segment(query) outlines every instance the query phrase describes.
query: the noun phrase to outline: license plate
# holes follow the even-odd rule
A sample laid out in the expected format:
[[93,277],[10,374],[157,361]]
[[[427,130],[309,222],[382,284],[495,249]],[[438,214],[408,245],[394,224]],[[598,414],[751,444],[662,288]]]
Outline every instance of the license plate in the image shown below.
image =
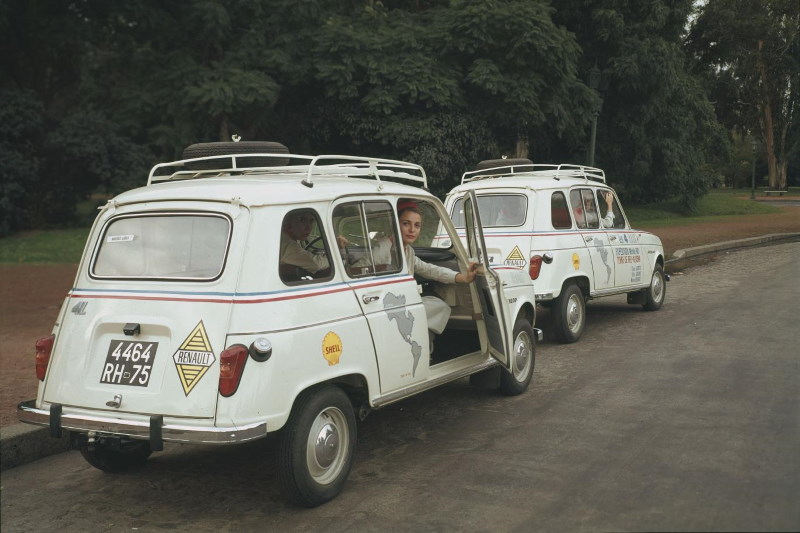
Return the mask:
[[116,384],[147,387],[149,381],[158,344],[157,342],[141,342],[125,340],[111,340],[101,377],[100,383]]

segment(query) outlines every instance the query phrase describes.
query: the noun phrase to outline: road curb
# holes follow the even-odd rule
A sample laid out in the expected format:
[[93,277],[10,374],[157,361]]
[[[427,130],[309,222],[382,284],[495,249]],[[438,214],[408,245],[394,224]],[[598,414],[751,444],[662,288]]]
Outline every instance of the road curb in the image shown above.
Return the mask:
[[0,428],[0,471],[2,471],[58,453],[64,452],[69,449],[69,440],[66,431],[61,438],[54,438],[50,436],[48,428],[19,423]]
[[749,247],[772,242],[800,237],[800,233],[796,232],[792,233],[784,233],[770,234],[761,236],[715,243],[683,249],[676,250],[670,259],[666,262],[667,264],[711,253],[733,249]]

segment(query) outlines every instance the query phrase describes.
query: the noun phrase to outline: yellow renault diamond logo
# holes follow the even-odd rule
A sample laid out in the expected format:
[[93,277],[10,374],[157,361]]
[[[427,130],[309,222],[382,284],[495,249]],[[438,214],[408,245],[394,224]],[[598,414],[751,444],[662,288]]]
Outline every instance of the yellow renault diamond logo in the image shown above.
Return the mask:
[[505,258],[504,264],[508,266],[513,266],[519,268],[524,268],[526,264],[526,260],[524,256],[518,246],[515,246],[509,255]]
[[189,394],[216,360],[202,321],[201,320],[174,354],[173,358],[185,395]]

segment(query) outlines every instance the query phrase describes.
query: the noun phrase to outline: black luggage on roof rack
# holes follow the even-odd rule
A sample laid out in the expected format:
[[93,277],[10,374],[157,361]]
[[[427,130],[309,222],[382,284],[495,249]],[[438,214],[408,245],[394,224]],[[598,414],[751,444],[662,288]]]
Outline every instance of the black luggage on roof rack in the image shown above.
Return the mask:
[[[282,143],[266,141],[242,141],[238,142],[220,142],[198,143],[190,145],[183,150],[182,159],[186,159],[233,154],[289,154],[289,149]],[[190,162],[185,166],[192,170],[205,170],[217,168],[229,168],[233,165],[231,160],[223,159]],[[268,157],[261,158],[253,157],[244,159],[248,167],[284,166],[289,164],[289,159]]]

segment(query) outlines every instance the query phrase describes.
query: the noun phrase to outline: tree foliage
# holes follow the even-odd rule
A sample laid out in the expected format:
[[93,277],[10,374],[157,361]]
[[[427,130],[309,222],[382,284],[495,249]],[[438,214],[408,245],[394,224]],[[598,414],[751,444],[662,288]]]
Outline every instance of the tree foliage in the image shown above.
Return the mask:
[[629,199],[640,202],[661,200],[677,196],[691,209],[696,199],[706,191],[710,182],[709,169],[712,154],[727,150],[727,142],[715,118],[712,106],[697,79],[688,72],[687,59],[681,45],[684,28],[691,8],[690,0],[678,0],[651,2],[628,2],[624,0],[576,0],[559,3],[558,19],[575,33],[584,51],[580,69],[586,73],[594,64],[601,70],[603,79],[600,89],[603,99],[602,109],[598,117],[597,161],[606,171],[612,181]]
[[759,3],[746,0],[708,0],[693,24],[686,44],[711,82],[712,89],[719,98],[718,108],[722,120],[732,131],[759,132],[761,146],[767,161],[770,188],[786,188],[789,160],[800,155],[798,120],[800,109],[800,6],[796,0],[767,0]]
[[[442,195],[481,159],[503,156],[529,156],[537,162],[583,162],[594,112],[599,108],[597,160],[625,196],[637,200],[654,200],[677,195],[689,203],[706,189],[710,154],[726,146],[703,88],[689,71],[681,45],[691,0],[654,0],[643,4],[624,0],[428,0],[187,0],[179,3],[156,0],[6,0],[0,5],[4,18],[2,42],[16,53],[5,55],[0,86],[9,96],[0,100],[0,116],[16,118],[0,128],[0,148],[5,161],[29,160],[26,171],[4,179],[2,203],[12,211],[3,222],[4,231],[68,221],[77,200],[98,189],[113,192],[144,183],[149,164],[179,156],[183,147],[196,142],[226,140],[236,133],[249,140],[277,140],[298,153],[350,153],[412,160],[425,166],[433,192]],[[586,72],[596,63],[607,81],[600,93],[586,86]],[[46,208],[34,207],[32,191],[47,197]]]

